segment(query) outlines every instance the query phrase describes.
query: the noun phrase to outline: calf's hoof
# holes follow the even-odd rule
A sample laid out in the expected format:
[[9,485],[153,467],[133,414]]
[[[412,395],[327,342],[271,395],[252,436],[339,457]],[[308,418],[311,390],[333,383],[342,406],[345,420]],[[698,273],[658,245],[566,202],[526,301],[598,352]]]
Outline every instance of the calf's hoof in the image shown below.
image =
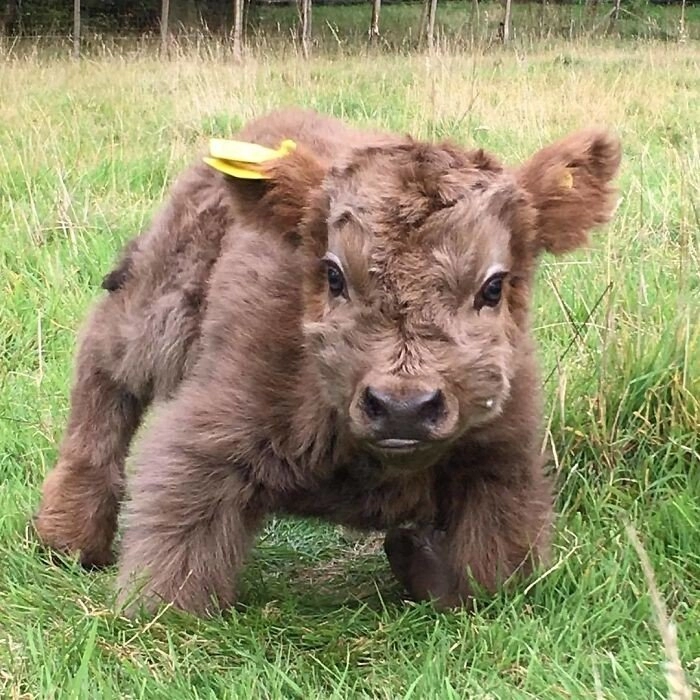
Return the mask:
[[84,567],[89,569],[106,567],[114,563],[115,557],[111,547],[116,528],[117,506],[115,497],[109,496],[94,497],[91,493],[69,488],[71,480],[70,475],[66,476],[59,467],[49,474],[44,484],[42,502],[32,521],[34,530],[41,543],[52,552],[65,556],[72,557],[76,556]]

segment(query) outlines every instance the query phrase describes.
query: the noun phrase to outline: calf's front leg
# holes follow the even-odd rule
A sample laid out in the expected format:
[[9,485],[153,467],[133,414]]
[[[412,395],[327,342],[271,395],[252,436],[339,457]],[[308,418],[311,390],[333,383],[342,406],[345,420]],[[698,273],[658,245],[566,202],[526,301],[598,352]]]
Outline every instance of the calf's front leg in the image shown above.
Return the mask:
[[415,600],[432,600],[440,608],[450,608],[469,603],[478,588],[493,593],[514,574],[528,576],[537,564],[544,562],[548,556],[552,515],[551,487],[548,478],[539,471],[510,482],[493,477],[479,476],[469,483],[445,487],[451,491],[448,510],[444,515],[445,529],[425,528],[398,528],[388,532],[385,542],[385,550],[394,574]]
[[204,406],[185,391],[157,416],[135,452],[135,472],[129,479],[129,500],[125,508],[125,527],[119,564],[118,586],[120,601],[130,615],[143,608],[150,611],[162,604],[171,604],[184,611],[199,615],[213,614],[234,604],[237,576],[264,513],[254,503],[252,485],[247,482],[243,471],[230,461],[232,449]]

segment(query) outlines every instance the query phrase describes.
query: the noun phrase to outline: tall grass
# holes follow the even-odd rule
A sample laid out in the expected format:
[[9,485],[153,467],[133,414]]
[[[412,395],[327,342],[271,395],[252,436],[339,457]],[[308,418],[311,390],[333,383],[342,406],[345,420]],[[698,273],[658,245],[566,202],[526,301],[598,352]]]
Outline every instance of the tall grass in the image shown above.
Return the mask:
[[[662,635],[656,629],[648,584],[624,525],[629,522],[643,541],[661,598],[676,628],[678,657],[689,686],[700,682],[700,450],[698,440],[700,381],[698,214],[700,185],[700,51],[695,43],[621,43],[616,39],[576,43],[548,40],[541,47],[401,54],[385,51],[302,60],[289,52],[250,51],[241,65],[232,65],[215,47],[175,47],[168,61],[144,50],[123,54],[112,50],[82,63],[18,53],[0,69],[0,694],[12,698],[226,698],[458,698],[668,698]],[[94,574],[46,565],[26,526],[43,476],[52,464],[68,410],[67,392],[76,330],[120,244],[146,226],[171,181],[211,136],[231,134],[248,118],[280,104],[314,106],[357,123],[485,146],[513,163],[570,130],[596,122],[617,130],[625,143],[619,206],[613,223],[595,235],[591,248],[562,261],[545,260],[536,297],[536,331],[547,381],[547,434],[560,491],[554,562],[536,582],[483,603],[477,614],[436,614],[429,606],[404,604],[373,538],[356,540],[334,527],[292,520],[274,520],[265,531],[244,577],[241,610],[211,621],[195,621],[170,613],[146,625],[114,616],[111,606],[113,572]]]

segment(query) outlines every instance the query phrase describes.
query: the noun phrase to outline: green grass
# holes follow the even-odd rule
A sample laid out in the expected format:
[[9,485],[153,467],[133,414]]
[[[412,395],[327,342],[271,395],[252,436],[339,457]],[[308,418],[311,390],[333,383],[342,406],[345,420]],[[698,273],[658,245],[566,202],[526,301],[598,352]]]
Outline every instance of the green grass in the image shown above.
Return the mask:
[[[649,555],[662,596],[678,629],[679,652],[690,684],[700,683],[700,285],[698,249],[700,173],[700,53],[696,44],[620,44],[617,39],[602,43],[548,44],[543,48],[397,56],[385,51],[341,59],[319,56],[307,64],[293,57],[250,55],[243,67],[182,50],[166,63],[139,51],[127,59],[117,54],[77,64],[53,59],[12,59],[0,72],[0,697],[17,698],[632,698],[668,698],[663,645],[638,557],[624,529],[625,521],[633,523]],[[113,571],[95,574],[45,564],[27,526],[64,425],[75,333],[121,243],[147,225],[168,184],[211,135],[226,135],[252,115],[288,102],[318,107],[362,125],[374,125],[486,146],[513,163],[567,131],[593,123],[608,124],[623,136],[625,155],[620,181],[622,200],[613,224],[598,233],[590,250],[542,267],[537,297],[536,331],[547,381],[547,436],[560,489],[554,563],[536,584],[500,595],[474,613],[437,614],[427,605],[404,604],[374,537],[356,539],[334,527],[292,520],[270,522],[244,575],[241,611],[202,622],[170,613],[150,622],[131,622],[112,614]],[[564,355],[577,326],[581,336]]]

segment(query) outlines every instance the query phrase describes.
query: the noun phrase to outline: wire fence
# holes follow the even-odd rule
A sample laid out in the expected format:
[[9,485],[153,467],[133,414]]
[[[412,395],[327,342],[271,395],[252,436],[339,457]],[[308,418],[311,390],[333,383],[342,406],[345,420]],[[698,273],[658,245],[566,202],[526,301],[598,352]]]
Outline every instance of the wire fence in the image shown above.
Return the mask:
[[[515,3],[511,10],[500,3],[469,0],[458,2],[432,2],[384,3],[380,23],[376,3],[338,2],[310,5],[310,0],[305,0],[308,15],[304,21],[303,8],[288,3],[270,2],[249,7],[239,19],[238,31],[229,21],[212,27],[200,19],[194,24],[166,21],[149,30],[97,31],[77,13],[73,27],[34,32],[20,32],[0,38],[0,56],[5,58],[33,53],[63,54],[70,51],[75,57],[148,52],[195,52],[240,58],[241,51],[291,50],[307,56],[314,51],[354,51],[367,44],[389,51],[411,51],[423,48],[466,49],[506,42],[525,44],[553,40],[574,41],[604,37],[682,42],[700,38],[700,8],[693,6],[688,13],[685,5],[631,4],[589,2],[585,4]],[[430,18],[430,5],[434,6],[434,16]],[[77,12],[79,0],[74,0]]]

